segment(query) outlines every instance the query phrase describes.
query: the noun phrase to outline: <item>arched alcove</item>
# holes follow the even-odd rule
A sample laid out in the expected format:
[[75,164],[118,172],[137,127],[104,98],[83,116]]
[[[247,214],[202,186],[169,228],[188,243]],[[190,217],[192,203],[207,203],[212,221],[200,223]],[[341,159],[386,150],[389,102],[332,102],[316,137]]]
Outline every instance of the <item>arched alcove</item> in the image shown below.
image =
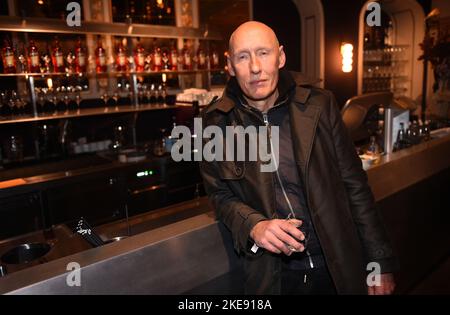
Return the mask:
[[[422,7],[414,0],[391,0],[389,1],[380,1],[382,10],[389,15],[393,23],[394,34],[393,35],[393,41],[395,45],[409,45],[410,48],[408,52],[410,80],[409,85],[409,97],[416,100],[422,92],[423,63],[417,59],[421,54],[419,43],[422,42],[424,35],[424,20],[425,16]],[[367,6],[371,1],[367,1],[361,9],[359,20],[358,66],[358,94],[362,94],[363,86],[363,58],[364,36],[365,14],[367,10]]]
[[301,26],[301,66],[302,72],[311,77],[322,79],[321,86],[323,86],[324,75],[325,71],[325,29],[323,8],[320,0],[291,0],[295,3],[300,14]]

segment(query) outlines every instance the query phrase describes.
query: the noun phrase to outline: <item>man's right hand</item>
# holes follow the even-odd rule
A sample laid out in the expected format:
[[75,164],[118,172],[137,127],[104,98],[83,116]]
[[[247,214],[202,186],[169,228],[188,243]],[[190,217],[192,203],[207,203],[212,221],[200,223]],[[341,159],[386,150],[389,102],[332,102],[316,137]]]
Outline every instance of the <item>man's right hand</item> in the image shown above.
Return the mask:
[[273,253],[279,254],[283,252],[285,254],[289,256],[295,251],[304,252],[304,246],[297,240],[304,241],[304,234],[297,228],[303,223],[299,220],[292,219],[290,220],[275,219],[271,220],[259,221],[253,228],[250,233],[250,236],[255,242],[258,247],[263,248]]

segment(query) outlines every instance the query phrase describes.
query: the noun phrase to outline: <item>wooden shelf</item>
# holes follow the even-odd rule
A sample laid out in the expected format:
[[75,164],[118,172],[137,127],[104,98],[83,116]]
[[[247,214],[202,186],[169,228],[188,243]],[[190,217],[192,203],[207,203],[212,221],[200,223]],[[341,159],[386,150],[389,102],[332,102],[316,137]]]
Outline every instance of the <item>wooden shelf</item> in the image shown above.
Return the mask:
[[201,73],[216,72],[225,72],[224,69],[204,69],[200,70],[191,70],[169,71],[148,71],[140,72],[132,71],[124,72],[110,71],[102,73],[89,72],[83,73],[29,73],[2,74],[0,74],[0,77],[42,77],[65,76],[69,77],[73,76],[86,77],[99,76],[97,77],[106,76],[118,76],[141,75],[160,75],[165,74],[184,75]]
[[40,114],[37,116],[28,116],[24,115],[12,116],[6,118],[2,117],[0,119],[0,125],[5,124],[21,123],[30,122],[34,122],[48,120],[61,119],[83,117],[89,116],[104,115],[149,111],[162,110],[175,109],[179,106],[175,105],[148,105],[142,105],[136,106],[130,105],[111,107],[88,108],[76,110],[68,110],[64,112],[55,112],[51,114]]
[[82,21],[81,26],[77,27],[71,27],[67,25],[66,21],[57,19],[39,18],[24,18],[8,16],[2,16],[0,20],[0,29],[4,31],[38,33],[65,34],[92,34],[131,37],[152,38],[182,38],[206,40],[223,40],[219,32],[208,29],[167,26],[139,24],[110,23],[86,21]]

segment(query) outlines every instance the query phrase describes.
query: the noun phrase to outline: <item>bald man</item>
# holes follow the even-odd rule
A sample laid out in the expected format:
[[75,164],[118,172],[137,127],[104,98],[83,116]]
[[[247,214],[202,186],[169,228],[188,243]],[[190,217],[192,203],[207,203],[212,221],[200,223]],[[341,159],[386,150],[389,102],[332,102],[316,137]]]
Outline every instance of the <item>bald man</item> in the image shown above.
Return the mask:
[[[335,99],[330,92],[316,87],[302,75],[285,71],[286,55],[273,30],[260,22],[247,22],[238,27],[230,37],[228,63],[230,78],[222,98],[209,106],[202,112],[203,128],[216,125],[225,132],[227,126],[268,127],[270,144],[275,140],[270,135],[273,128],[278,128],[278,160],[272,151],[271,160],[277,166],[275,172],[262,172],[260,166],[265,163],[258,157],[258,161],[244,160],[201,162],[200,166],[207,194],[215,209],[217,217],[231,232],[235,249],[244,261],[244,280],[245,294],[392,294],[395,285],[392,273],[397,267],[386,233],[379,218],[372,193],[367,183],[367,177],[340,115]],[[371,277],[367,277],[367,266],[377,266]]]

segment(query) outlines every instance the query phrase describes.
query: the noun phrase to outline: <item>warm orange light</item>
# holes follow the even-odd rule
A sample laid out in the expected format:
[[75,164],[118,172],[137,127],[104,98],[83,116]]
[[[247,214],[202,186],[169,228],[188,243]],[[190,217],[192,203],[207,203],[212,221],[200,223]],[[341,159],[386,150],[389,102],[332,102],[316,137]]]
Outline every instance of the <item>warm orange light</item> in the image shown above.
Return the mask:
[[353,45],[348,43],[342,43],[341,46],[342,66],[342,71],[346,73],[348,73],[352,71],[353,57]]

